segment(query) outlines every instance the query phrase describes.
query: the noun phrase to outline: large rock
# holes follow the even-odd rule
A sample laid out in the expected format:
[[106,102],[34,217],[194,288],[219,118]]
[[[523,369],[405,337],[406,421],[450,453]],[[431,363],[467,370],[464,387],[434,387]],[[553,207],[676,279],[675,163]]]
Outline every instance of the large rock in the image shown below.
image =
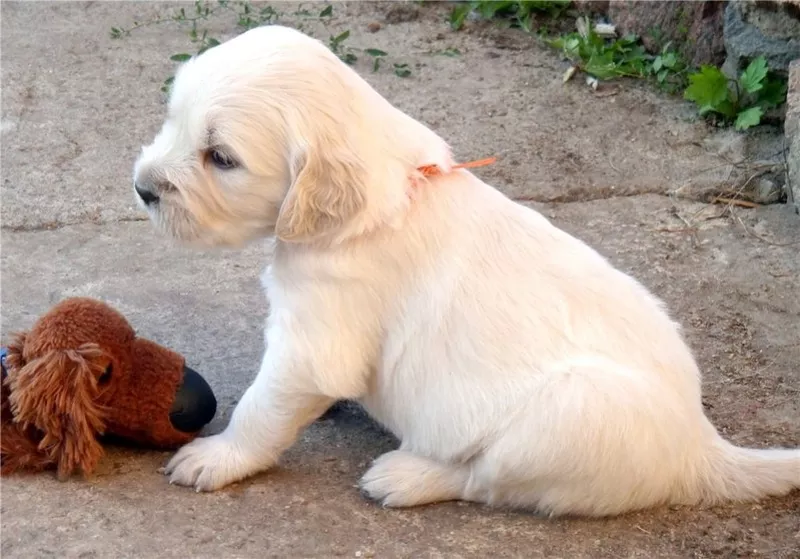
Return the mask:
[[588,13],[593,14],[606,15],[608,11],[610,0],[573,0],[572,5],[581,13]]
[[621,34],[635,33],[640,36],[649,50],[654,51],[670,40],[684,57],[694,65],[707,64],[721,65],[725,59],[725,47],[723,39],[723,26],[724,2],[712,1],[689,2],[612,0],[609,5],[607,16]]
[[737,74],[751,59],[763,54],[771,70],[784,73],[788,70],[789,63],[800,56],[800,1],[796,0],[781,2],[773,2],[749,0],[736,0],[728,3],[724,15],[724,43],[728,58],[725,63],[725,72],[732,76]]
[[794,203],[796,209],[800,214],[800,58],[792,62],[789,67],[789,85],[787,97],[785,128],[785,135],[789,151],[787,160],[788,170],[788,197],[790,203]]

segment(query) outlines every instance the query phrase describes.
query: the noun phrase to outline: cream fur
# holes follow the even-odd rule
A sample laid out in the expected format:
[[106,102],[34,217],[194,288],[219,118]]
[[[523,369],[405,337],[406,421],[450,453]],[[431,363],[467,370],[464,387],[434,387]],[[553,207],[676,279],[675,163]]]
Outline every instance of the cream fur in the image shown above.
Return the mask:
[[[301,431],[337,399],[355,399],[401,440],[400,449],[379,457],[359,483],[366,494],[388,506],[408,506],[453,499],[530,508],[546,514],[610,515],[668,503],[699,504],[783,495],[800,486],[800,450],[743,450],[723,441],[705,416],[701,403],[699,370],[678,329],[656,297],[581,241],[552,226],[541,214],[515,203],[464,169],[427,181],[415,169],[433,163],[450,172],[452,162],[448,145],[428,128],[393,107],[321,43],[291,29],[273,26],[252,30],[187,62],[177,75],[164,128],[136,161],[135,182],[161,197],[147,209],[160,229],[185,243],[235,246],[259,238],[274,239],[274,257],[263,278],[271,309],[266,328],[267,347],[260,370],[239,402],[225,432],[191,442],[175,455],[165,469],[171,482],[212,491],[272,467]],[[240,168],[219,170],[207,161],[211,142],[239,160]]]

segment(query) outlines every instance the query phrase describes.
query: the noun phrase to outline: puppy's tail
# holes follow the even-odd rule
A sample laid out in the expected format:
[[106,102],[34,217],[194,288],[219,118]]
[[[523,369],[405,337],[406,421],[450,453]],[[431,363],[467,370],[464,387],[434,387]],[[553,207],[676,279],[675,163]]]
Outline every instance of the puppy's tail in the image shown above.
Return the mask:
[[694,478],[696,484],[692,501],[714,504],[729,501],[754,501],[771,496],[783,496],[800,487],[800,449],[753,449],[737,447],[717,436],[713,439],[706,455],[698,465]]

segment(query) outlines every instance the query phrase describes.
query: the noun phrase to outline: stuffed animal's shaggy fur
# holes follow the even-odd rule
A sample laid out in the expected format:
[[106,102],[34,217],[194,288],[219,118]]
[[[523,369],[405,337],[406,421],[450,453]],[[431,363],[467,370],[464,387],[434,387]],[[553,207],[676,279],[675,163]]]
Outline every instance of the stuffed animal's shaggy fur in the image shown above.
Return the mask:
[[2,435],[0,439],[0,461],[3,476],[18,471],[38,471],[56,467],[59,478],[65,479],[75,472],[91,474],[103,453],[99,435],[110,434],[151,446],[171,449],[192,440],[198,433],[178,431],[171,423],[170,411],[184,376],[184,358],[177,353],[137,336],[124,317],[105,303],[89,298],[72,298],[61,302],[40,318],[30,331],[17,334],[8,346],[0,397],[2,412]]

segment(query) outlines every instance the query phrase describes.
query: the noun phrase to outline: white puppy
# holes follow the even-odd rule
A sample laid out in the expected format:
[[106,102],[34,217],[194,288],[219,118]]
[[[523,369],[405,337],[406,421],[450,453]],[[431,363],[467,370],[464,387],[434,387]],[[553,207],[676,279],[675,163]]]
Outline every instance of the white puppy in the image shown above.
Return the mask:
[[[177,74],[164,127],[136,163],[134,188],[156,225],[176,239],[206,246],[238,245],[257,238],[275,239],[274,259],[263,277],[271,308],[266,330],[267,348],[257,377],[240,400],[224,433],[193,441],[178,452],[164,469],[174,483],[211,491],[272,467],[303,430],[337,399],[355,399],[402,441],[401,447],[378,458],[360,481],[364,493],[390,507],[457,499],[523,507],[547,514],[609,515],[669,503],[711,503],[786,494],[800,485],[800,450],[744,450],[724,441],[703,414],[698,368],[678,329],[657,299],[632,278],[616,270],[594,250],[454,164],[447,144],[429,129],[392,106],[321,43],[288,27],[272,26],[251,30],[187,62]],[[442,175],[430,177],[419,169],[435,164]]]

